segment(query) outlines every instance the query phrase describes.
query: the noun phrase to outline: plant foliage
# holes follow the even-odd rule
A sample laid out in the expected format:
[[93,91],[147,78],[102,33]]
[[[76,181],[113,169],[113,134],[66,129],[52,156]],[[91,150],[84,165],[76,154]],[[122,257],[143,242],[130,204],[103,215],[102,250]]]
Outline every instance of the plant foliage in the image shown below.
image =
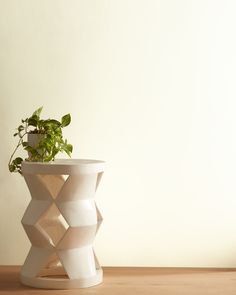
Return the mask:
[[[21,147],[29,153],[29,157],[25,159],[26,161],[39,162],[45,162],[54,161],[56,155],[60,152],[65,152],[70,158],[73,148],[73,146],[67,142],[67,140],[63,138],[62,129],[70,124],[71,120],[70,114],[67,114],[62,117],[60,121],[53,119],[48,119],[44,120],[40,118],[43,107],[39,107],[29,118],[22,119],[16,133],[14,133],[14,137],[19,137],[18,143],[11,156],[8,165],[10,172],[19,172],[21,175],[21,166],[23,159],[20,157],[13,158],[15,154],[19,147]],[[30,146],[26,138],[26,134],[38,134],[39,138],[38,142],[35,147]]]

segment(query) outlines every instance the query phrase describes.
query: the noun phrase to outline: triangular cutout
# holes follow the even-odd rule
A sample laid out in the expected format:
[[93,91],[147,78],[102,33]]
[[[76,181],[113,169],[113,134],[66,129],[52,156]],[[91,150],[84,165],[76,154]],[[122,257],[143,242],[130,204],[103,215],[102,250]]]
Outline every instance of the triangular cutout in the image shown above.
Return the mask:
[[30,192],[32,199],[43,200],[49,200],[51,199],[51,195],[48,189],[48,187],[46,187],[40,176],[41,175],[31,175],[25,174],[24,177]]
[[94,258],[95,262],[95,265],[97,270],[101,268],[100,264],[94,251],[93,249]]
[[97,178],[96,187],[95,191],[97,191],[97,189],[101,180],[103,173],[104,172],[101,172],[97,174]]
[[32,246],[24,263],[24,264],[21,269],[21,274],[30,278],[33,278],[38,275],[38,274],[44,266],[46,263],[48,259],[52,254],[54,249],[37,247]]
[[37,227],[37,226],[27,224],[23,224],[23,226],[28,237],[32,245],[33,246],[41,248],[52,248],[53,245],[48,236],[42,229]]
[[38,175],[38,176],[49,192],[52,198],[55,199],[56,199],[64,184],[68,176],[69,175],[48,175],[40,174],[42,175]]
[[58,243],[63,237],[69,226],[68,224],[57,207],[53,203],[46,212],[40,217],[35,226],[38,228],[49,241],[51,245],[55,247]]
[[61,277],[65,278],[69,278],[58,256],[56,252],[49,256],[45,265],[42,270],[38,273],[38,277],[52,277],[56,278],[57,277],[61,278]]
[[61,177],[64,179],[65,183],[70,175],[61,175]]
[[23,224],[34,225],[43,213],[50,207],[51,201],[52,200],[42,200],[32,199],[27,208],[22,219],[22,222]]
[[95,204],[96,208],[97,216],[97,226],[96,233],[97,233],[100,227],[103,220],[103,218],[97,206],[97,204]]

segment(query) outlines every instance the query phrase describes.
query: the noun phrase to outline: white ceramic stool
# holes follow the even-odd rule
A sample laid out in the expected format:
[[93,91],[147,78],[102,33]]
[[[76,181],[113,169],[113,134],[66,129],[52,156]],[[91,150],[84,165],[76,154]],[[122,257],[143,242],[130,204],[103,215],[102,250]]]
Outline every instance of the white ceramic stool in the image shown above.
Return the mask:
[[88,160],[81,160],[70,159],[66,160],[58,160],[48,163],[22,162],[22,172],[31,194],[32,199],[28,206],[21,222],[32,245],[24,264],[21,269],[21,281],[23,284],[39,288],[61,289],[84,288],[96,285],[102,282],[103,273],[95,254],[92,246],[95,236],[102,221],[102,217],[94,201],[94,196],[104,170],[104,161]]

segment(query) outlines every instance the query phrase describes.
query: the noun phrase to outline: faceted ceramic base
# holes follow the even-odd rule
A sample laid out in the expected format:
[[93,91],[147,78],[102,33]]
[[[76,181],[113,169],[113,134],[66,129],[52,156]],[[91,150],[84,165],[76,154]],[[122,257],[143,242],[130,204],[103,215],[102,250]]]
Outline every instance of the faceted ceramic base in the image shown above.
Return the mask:
[[22,224],[29,239],[32,245],[21,269],[21,282],[26,285],[37,288],[58,289],[84,288],[93,286],[102,282],[102,270],[93,248],[93,242],[102,221],[102,216],[94,200],[94,196],[102,176],[104,169],[104,162],[92,160],[58,160],[52,163],[44,163],[22,162],[22,172],[31,194],[32,199],[29,204],[22,219]]

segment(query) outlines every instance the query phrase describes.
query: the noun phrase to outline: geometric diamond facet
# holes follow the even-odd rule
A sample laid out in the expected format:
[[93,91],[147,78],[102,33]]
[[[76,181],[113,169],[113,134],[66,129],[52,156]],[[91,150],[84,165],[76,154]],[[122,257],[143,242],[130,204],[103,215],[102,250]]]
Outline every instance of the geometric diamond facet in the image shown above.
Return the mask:
[[58,209],[55,205],[56,204],[52,204],[49,208],[40,218],[37,222],[35,226],[41,231],[48,240],[51,245],[55,247],[60,240],[61,240],[69,226],[68,224]]

